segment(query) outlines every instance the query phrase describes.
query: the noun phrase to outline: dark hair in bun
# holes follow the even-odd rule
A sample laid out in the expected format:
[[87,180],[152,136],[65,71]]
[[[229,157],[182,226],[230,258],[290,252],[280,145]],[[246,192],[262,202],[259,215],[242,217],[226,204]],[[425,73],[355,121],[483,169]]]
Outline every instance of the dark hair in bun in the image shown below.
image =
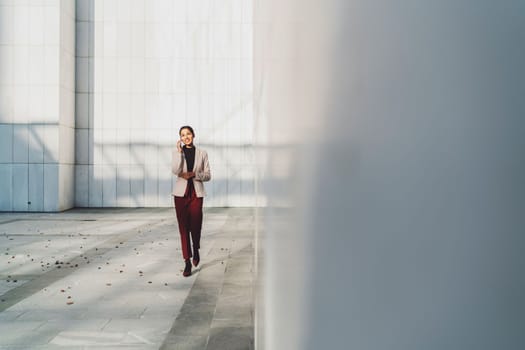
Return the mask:
[[192,134],[194,138],[195,136],[195,134],[193,128],[190,126],[189,126],[185,125],[187,126],[182,126],[179,131],[179,135],[180,135],[183,129],[188,129]]

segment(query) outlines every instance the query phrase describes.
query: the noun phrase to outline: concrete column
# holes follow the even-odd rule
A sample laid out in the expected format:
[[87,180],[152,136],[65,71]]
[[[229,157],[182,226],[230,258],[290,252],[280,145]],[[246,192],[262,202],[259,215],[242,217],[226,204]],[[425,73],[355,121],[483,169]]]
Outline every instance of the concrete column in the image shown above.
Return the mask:
[[0,160],[0,211],[60,211],[72,207],[74,198],[74,92],[75,0],[32,2],[4,1],[0,3],[0,138],[2,145]]
[[523,34],[525,30],[525,4],[521,1],[343,1],[299,2],[288,13],[278,1],[259,2],[269,15],[256,33],[260,74],[255,76],[263,99],[257,114],[268,121],[267,144],[272,153],[263,172],[269,203],[264,260],[264,310],[258,343],[269,349],[522,349],[525,343],[524,259],[525,165],[523,154],[525,147],[525,80]]

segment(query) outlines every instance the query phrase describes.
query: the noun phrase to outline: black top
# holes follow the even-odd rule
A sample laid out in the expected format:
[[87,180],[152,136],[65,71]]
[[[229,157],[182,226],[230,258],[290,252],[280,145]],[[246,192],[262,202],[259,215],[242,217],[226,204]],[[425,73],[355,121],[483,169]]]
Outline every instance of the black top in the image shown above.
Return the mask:
[[[194,167],[195,159],[195,147],[187,148],[189,147],[184,146],[183,149],[184,154],[186,161],[187,166],[187,170],[188,172],[192,172]],[[189,178],[191,179],[188,179],[188,186],[190,190],[191,191],[193,183],[193,178]]]
[[188,148],[187,146],[183,147],[183,151],[185,156],[187,167],[187,171],[189,172],[193,171],[195,159],[195,147]]

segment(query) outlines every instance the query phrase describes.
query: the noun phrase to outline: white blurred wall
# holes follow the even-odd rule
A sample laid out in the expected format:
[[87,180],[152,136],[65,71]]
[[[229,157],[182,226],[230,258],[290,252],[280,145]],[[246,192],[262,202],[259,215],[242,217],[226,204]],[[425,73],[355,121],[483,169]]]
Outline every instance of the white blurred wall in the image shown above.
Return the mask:
[[255,52],[256,120],[266,120],[258,137],[265,142],[268,152],[261,152],[260,183],[268,199],[259,257],[260,285],[257,318],[257,348],[276,349],[522,349],[525,345],[525,286],[524,271],[525,224],[525,118],[525,2],[517,0],[493,1],[418,1],[350,0],[283,2],[259,0],[255,2]]

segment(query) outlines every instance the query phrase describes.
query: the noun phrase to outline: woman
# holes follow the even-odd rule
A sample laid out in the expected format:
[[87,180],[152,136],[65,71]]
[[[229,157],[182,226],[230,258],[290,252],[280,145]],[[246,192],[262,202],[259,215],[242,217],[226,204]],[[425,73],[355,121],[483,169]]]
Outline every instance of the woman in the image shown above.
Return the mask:
[[[205,193],[203,182],[209,181],[211,177],[207,152],[194,146],[193,142],[195,135],[193,128],[189,126],[184,126],[179,129],[180,140],[177,141],[177,149],[173,151],[172,164],[172,173],[177,176],[175,187],[173,193],[176,212],[181,240],[182,252],[185,263],[185,268],[183,274],[186,277],[190,276],[192,267],[189,259],[193,256],[193,264],[196,268],[200,261],[199,250],[203,215],[202,210]],[[190,242],[190,234],[193,247],[191,250]]]

